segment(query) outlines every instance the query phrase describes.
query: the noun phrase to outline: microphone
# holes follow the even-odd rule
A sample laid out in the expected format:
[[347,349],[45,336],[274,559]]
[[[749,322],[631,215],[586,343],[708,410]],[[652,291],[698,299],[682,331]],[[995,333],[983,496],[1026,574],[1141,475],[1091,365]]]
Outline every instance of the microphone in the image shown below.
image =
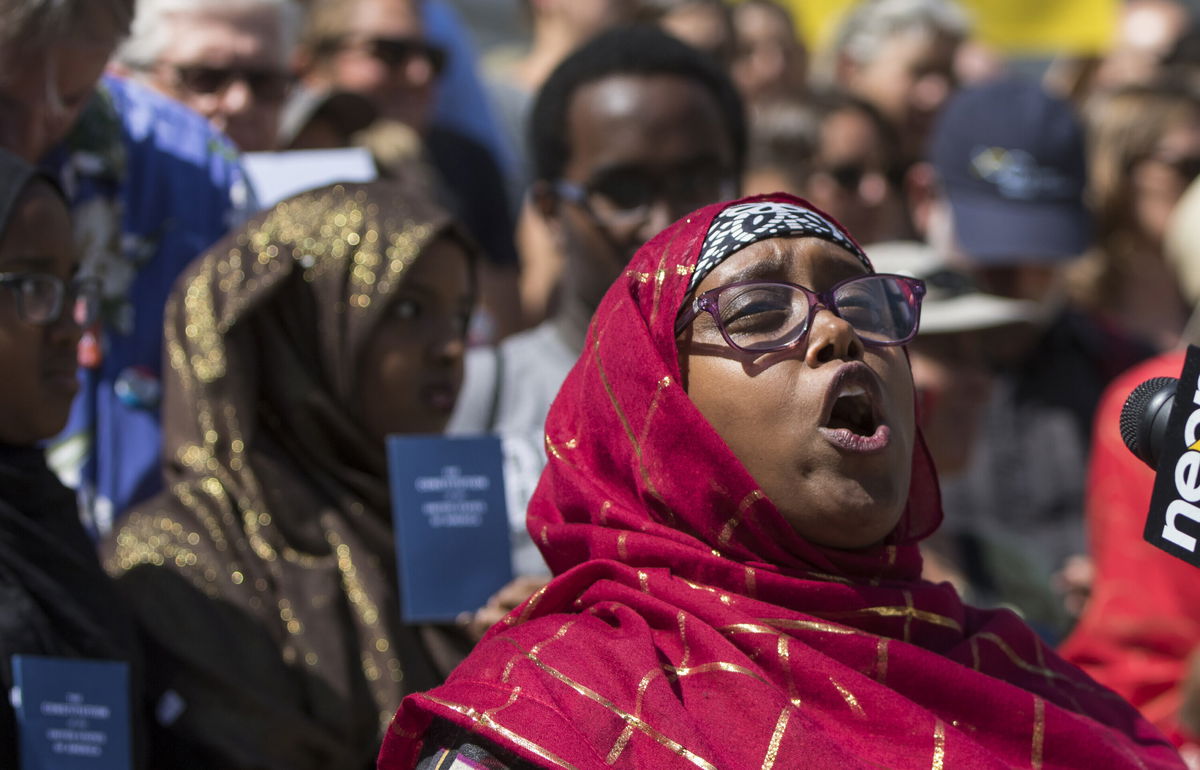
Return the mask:
[[1126,400],[1120,415],[1120,433],[1131,453],[1156,471],[1143,537],[1150,544],[1200,568],[1200,347],[1188,346],[1180,378],[1157,377],[1139,384]]
[[1120,434],[1128,450],[1153,469],[1157,469],[1166,442],[1167,430],[1179,380],[1172,377],[1156,377],[1139,384],[1126,400],[1120,415]]

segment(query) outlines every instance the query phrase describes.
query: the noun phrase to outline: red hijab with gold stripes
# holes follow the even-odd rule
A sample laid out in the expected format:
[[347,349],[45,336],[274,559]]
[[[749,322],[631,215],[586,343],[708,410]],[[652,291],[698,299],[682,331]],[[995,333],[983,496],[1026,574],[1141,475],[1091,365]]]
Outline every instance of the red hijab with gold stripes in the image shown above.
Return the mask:
[[[979,611],[963,605],[952,586],[921,581],[918,543],[942,518],[935,472],[922,439],[915,443],[909,499],[900,523],[884,544],[860,551],[838,551],[807,543],[795,533],[680,387],[674,324],[715,216],[732,204],[716,204],[680,220],[643,247],[597,309],[583,353],[552,407],[545,432],[549,462],[529,509],[529,527],[557,577],[492,631],[441,688],[406,698],[384,742],[379,768],[412,768],[434,720],[454,723],[538,766],[586,768],[820,768],[1183,767],[1171,746],[1126,703],[1059,658],[1011,611]],[[813,208],[788,195],[752,198]]]

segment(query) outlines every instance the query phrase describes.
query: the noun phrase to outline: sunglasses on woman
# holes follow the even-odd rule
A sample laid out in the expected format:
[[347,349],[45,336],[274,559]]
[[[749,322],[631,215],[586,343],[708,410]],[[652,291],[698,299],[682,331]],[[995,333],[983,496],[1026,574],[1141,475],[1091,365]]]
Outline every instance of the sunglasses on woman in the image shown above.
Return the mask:
[[697,295],[677,323],[676,334],[680,334],[702,312],[709,313],[725,341],[732,347],[746,352],[759,353],[782,350],[797,345],[805,336],[817,311],[823,307],[850,324],[864,344],[872,346],[900,345],[911,341],[917,332],[925,285],[920,279],[891,274],[870,274],[847,279],[822,292],[787,282],[750,281],[727,284]]
[[75,324],[81,327],[88,327],[97,320],[100,304],[100,283],[96,277],[78,278],[66,281],[51,275],[40,273],[0,273],[0,285],[9,288],[15,297],[17,315],[23,322],[35,325],[50,325],[59,321],[65,308],[69,305],[71,309],[71,317]]
[[445,50],[419,37],[376,37],[372,38],[348,38],[325,41],[318,49],[326,54],[344,50],[357,51],[374,58],[389,68],[401,67],[418,58],[426,61],[435,77],[439,76],[445,69],[447,62],[447,54]]

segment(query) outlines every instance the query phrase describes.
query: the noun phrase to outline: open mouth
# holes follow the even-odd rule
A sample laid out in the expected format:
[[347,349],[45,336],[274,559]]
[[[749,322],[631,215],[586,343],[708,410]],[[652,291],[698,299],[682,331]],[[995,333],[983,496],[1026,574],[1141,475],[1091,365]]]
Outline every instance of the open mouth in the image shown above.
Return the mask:
[[851,384],[844,388],[835,401],[826,427],[833,429],[847,429],[860,436],[869,436],[874,435],[879,426],[879,420],[875,413],[873,403],[865,388],[859,385]]
[[870,454],[882,451],[890,444],[890,429],[886,421],[879,381],[871,370],[859,361],[842,365],[827,389],[824,412],[827,416],[818,429],[831,444],[842,452],[853,454]]

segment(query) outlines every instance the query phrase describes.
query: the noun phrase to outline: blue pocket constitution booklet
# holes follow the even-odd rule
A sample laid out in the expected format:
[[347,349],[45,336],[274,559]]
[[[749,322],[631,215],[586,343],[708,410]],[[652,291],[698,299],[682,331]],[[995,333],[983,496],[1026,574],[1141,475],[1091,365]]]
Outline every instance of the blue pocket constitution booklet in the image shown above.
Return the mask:
[[500,442],[496,436],[463,437],[393,435],[388,437],[389,478],[393,508],[403,621],[411,623],[452,621],[461,613],[480,609],[494,593],[512,579],[511,550],[504,492]]
[[14,655],[12,659],[13,687],[10,696],[17,716],[21,770],[129,770],[131,766],[131,729],[129,709],[129,672],[127,663],[24,655]]

